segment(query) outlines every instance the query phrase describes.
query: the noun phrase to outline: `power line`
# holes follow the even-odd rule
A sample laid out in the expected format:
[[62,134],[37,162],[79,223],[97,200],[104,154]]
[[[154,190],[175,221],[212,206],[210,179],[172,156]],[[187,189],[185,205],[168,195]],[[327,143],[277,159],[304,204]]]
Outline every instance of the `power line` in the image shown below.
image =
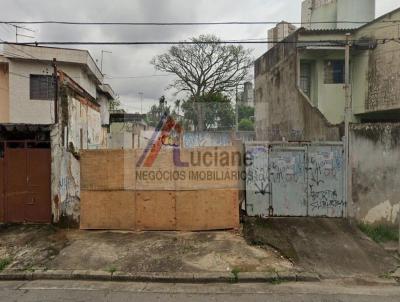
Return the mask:
[[175,75],[144,75],[142,76],[106,76],[105,79],[108,80],[113,80],[130,79],[138,79],[145,78],[162,77],[170,77]]
[[[52,41],[30,42],[25,42],[13,43],[2,41],[0,44],[9,44],[27,46],[64,45],[187,45],[210,44],[277,44],[300,44],[304,43],[322,46],[326,46],[327,43],[344,44],[346,43],[346,40],[323,40],[297,41],[292,41],[284,40],[280,41],[256,40],[221,40],[219,41]],[[354,40],[351,42],[355,42],[359,40]]]
[[[230,40],[208,41],[52,41],[30,42],[25,42],[13,43],[0,40],[0,44],[10,45],[31,46],[65,45],[188,45],[211,44],[301,44],[299,45],[306,44],[314,46],[328,46],[331,44],[338,46],[344,46],[348,42],[356,43],[357,42],[365,42],[365,40],[349,40],[347,41],[343,39],[325,40],[285,40]],[[378,38],[373,41],[379,42],[394,41],[396,38]]]
[[[16,25],[17,24],[22,25],[26,24],[37,25],[43,24],[54,25],[84,25],[93,26],[91,25],[100,26],[193,26],[216,25],[274,25],[283,22],[281,21],[228,21],[206,22],[91,22],[69,21],[42,20],[40,21],[0,21],[0,24]],[[318,21],[306,22],[306,24],[365,24],[370,22],[372,20],[361,21],[357,20],[344,20],[342,21]],[[295,25],[299,25],[304,24],[304,22],[284,22]],[[400,22],[400,20],[383,20],[383,22]]]

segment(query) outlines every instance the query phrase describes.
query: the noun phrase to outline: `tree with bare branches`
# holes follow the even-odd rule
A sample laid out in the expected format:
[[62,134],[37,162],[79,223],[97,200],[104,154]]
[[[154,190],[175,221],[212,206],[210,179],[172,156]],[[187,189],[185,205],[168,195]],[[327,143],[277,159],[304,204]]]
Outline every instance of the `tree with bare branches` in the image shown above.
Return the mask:
[[242,82],[247,79],[252,62],[250,50],[246,50],[240,45],[228,45],[220,43],[220,39],[212,35],[202,35],[197,38],[191,38],[192,44],[182,44],[171,47],[167,53],[154,57],[151,62],[157,70],[174,74],[178,77],[168,88],[175,88],[178,92],[186,92],[195,100],[199,117],[198,130],[204,130],[203,113],[201,102],[203,96],[218,93],[230,93]]

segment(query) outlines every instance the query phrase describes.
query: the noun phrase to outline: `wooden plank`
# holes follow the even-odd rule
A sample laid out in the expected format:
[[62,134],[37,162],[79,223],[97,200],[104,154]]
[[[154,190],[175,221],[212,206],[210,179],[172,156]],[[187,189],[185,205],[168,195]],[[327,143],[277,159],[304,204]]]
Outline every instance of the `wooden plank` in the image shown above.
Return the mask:
[[89,151],[82,151],[81,156],[81,190],[130,190],[135,188],[134,180],[135,170],[135,155],[134,151],[120,150],[93,150]]
[[182,191],[176,193],[176,210],[177,230],[186,231],[216,230],[223,229],[239,229],[239,191],[235,190],[209,190],[203,191]]
[[95,229],[118,230],[135,230],[135,193],[130,191],[81,191],[81,206],[80,229]]
[[147,230],[160,231],[169,230],[171,231],[176,230],[176,215],[175,192],[171,191],[138,191],[136,194],[136,226],[138,230]]

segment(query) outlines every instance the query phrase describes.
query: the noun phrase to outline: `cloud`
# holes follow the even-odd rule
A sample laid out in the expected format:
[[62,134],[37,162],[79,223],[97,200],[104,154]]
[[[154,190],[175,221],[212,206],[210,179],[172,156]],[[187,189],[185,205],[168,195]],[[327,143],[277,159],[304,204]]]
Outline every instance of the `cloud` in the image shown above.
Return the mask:
[[[257,20],[274,21],[286,20],[291,21],[301,21],[301,0],[295,0],[182,0],[71,0],[65,1],[43,0],[2,0],[2,8],[0,12],[0,20],[54,20],[77,21],[113,21],[150,22],[163,21],[167,22],[178,21],[184,22],[199,21],[253,21]],[[70,26],[45,25],[31,27],[36,30],[36,40],[47,41],[51,40],[60,41],[151,41],[184,40],[201,34],[210,33],[216,34],[223,39],[244,39],[267,38],[267,28],[273,27],[264,25],[250,26],[201,26],[179,27],[129,27],[113,26],[109,27],[87,26]],[[150,76],[156,74],[150,62],[151,58],[166,51],[168,46],[93,46],[88,48],[94,58],[100,62],[102,49],[113,52],[104,54],[103,71],[109,76],[117,77],[126,76]],[[175,98],[173,91],[164,91],[171,81],[171,77],[145,77],[143,78],[114,79],[109,81],[127,109],[134,112],[139,112],[141,107],[138,96],[139,91],[144,93],[143,107],[147,110],[152,105],[156,103],[161,95],[165,95],[172,103]],[[400,6],[399,0],[377,0],[377,14],[380,15]],[[9,27],[2,25],[0,29],[0,38],[13,41],[15,35]],[[255,58],[263,54],[267,49],[266,45],[248,46],[255,49],[253,54]]]

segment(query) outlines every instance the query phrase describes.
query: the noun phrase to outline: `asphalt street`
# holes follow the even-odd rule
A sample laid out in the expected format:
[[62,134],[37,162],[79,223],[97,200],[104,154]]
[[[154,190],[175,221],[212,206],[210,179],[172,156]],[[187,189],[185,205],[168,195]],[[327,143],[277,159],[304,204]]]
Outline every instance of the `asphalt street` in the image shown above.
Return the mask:
[[391,283],[385,284],[364,283],[360,285],[350,281],[335,282],[307,283],[261,284],[206,284],[202,285],[186,284],[127,283],[80,281],[37,281],[23,282],[9,281],[0,283],[0,301],[38,301],[42,302],[53,301],[143,301],[147,302],[164,301],[194,302],[211,301],[231,302],[238,301],[293,301],[300,302],[305,301],[309,302],[318,301],[330,302],[349,301],[369,301],[373,302],[400,301],[400,286]]

